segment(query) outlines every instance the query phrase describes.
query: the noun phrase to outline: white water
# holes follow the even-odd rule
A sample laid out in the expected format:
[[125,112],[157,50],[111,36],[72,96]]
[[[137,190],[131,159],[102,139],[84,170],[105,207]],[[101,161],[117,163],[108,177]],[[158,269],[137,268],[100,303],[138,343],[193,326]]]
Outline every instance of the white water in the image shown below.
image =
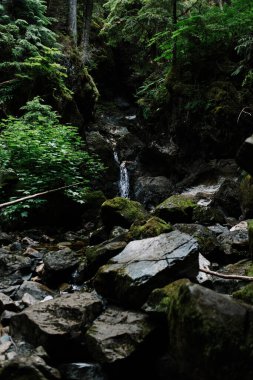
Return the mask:
[[119,191],[119,195],[124,198],[129,198],[130,185],[129,178],[129,174],[127,168],[126,161],[122,161],[121,164],[118,155],[118,154],[114,149],[114,156],[115,162],[119,165],[120,169],[120,178],[118,183]]

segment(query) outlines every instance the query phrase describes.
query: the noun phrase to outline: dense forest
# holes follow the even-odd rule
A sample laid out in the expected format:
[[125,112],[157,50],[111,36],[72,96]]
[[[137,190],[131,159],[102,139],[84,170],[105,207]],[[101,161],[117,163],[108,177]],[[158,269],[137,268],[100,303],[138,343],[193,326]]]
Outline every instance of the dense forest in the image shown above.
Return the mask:
[[118,379],[197,380],[251,380],[253,375],[253,262],[253,118],[253,0],[0,0],[0,380],[114,380]]

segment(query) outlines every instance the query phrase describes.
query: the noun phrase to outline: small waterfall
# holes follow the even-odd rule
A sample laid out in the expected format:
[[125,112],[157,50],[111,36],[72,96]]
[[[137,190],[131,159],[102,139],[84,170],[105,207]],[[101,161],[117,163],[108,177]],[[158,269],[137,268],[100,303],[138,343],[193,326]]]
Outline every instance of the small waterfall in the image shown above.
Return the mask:
[[120,178],[118,184],[119,182],[119,195],[124,198],[129,198],[130,184],[129,178],[129,174],[127,168],[127,162],[125,161],[120,162],[117,151],[114,148],[114,157],[115,161],[118,165],[120,168]]

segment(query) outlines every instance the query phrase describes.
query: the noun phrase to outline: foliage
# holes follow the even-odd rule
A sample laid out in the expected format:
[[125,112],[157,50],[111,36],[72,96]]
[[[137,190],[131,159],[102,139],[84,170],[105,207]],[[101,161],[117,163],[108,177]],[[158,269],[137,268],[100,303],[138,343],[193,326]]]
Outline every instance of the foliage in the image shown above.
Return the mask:
[[[63,125],[59,123],[59,116],[47,105],[43,104],[38,97],[27,103],[22,109],[26,112],[19,118],[10,117],[1,123],[2,131],[0,135],[0,173],[12,172],[16,175],[11,177],[14,181],[6,181],[7,183],[0,181],[2,199],[6,198],[10,192],[11,200],[46,190],[76,183],[81,182],[80,186],[68,191],[67,195],[77,200],[81,201],[84,195],[84,191],[91,179],[95,179],[103,169],[102,165],[96,158],[92,156],[83,149],[83,144],[75,128],[71,126]],[[5,209],[4,215],[10,217],[15,217],[17,212],[21,212],[21,216],[25,217],[30,207],[39,205],[44,201],[40,199],[34,199]]]
[[[59,45],[56,42],[56,36],[50,29],[51,20],[46,15],[46,5],[44,0],[26,0],[22,1],[15,0],[11,1],[6,1],[0,7],[0,74],[1,78],[0,89],[0,105],[3,109],[19,94],[20,98],[27,99],[31,98],[35,92],[49,96],[70,98],[71,94],[66,86],[65,81],[66,73],[60,62],[62,56],[59,49]],[[23,102],[19,100],[21,106]]]

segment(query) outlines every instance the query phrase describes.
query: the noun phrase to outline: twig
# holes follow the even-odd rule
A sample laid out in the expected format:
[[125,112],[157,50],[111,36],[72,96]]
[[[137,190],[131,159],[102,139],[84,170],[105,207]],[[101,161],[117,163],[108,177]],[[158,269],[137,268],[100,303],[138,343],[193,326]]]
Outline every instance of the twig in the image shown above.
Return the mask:
[[248,276],[236,275],[228,275],[213,271],[212,271],[205,269],[199,269],[200,272],[203,272],[207,274],[215,276],[226,279],[244,280],[245,281],[253,281],[253,277]]
[[58,188],[42,192],[31,195],[17,199],[15,200],[0,204],[0,209],[6,207],[22,202],[26,200],[32,199],[52,193],[72,187],[77,186],[81,184],[83,184],[83,182],[79,182],[71,185],[65,186]]
[[252,116],[253,115],[249,112],[245,111],[246,109],[250,109],[250,107],[244,107],[241,111],[239,115],[237,121],[237,125],[239,123],[242,113],[244,113],[250,116],[251,118]]

